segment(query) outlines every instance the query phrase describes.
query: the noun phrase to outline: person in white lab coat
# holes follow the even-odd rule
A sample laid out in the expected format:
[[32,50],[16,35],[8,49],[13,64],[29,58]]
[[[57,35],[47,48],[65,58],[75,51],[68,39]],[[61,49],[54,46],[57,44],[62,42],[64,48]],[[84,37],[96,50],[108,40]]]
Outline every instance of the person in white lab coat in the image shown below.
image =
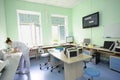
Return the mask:
[[[7,38],[6,43],[12,47],[13,48],[15,49],[11,52],[18,52],[18,51],[22,52],[21,60],[20,61],[18,73],[29,73],[30,69],[30,62],[29,53],[29,49],[24,43],[16,41],[13,41],[9,38]],[[25,61],[25,67],[24,65],[23,61],[24,63]]]

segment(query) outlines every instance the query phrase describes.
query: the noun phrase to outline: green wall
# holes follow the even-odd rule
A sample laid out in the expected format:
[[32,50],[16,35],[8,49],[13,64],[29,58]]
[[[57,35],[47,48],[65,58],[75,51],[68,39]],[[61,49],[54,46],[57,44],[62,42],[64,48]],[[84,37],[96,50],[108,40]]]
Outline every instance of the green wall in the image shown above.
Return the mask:
[[[103,41],[106,40],[120,40],[120,39],[108,39],[104,38],[104,27],[110,25],[119,23],[120,25],[120,9],[119,4],[120,6],[120,0],[85,0],[83,1],[79,4],[73,8],[73,33],[75,37],[76,42],[81,43],[79,42],[83,42],[83,39],[86,38],[90,38],[92,40],[92,44],[101,45],[103,45]],[[100,13],[100,23],[99,27],[94,28],[82,29],[82,17],[92,13],[96,12],[99,11]]]
[[[120,2],[120,0],[85,0],[80,3],[72,9],[58,7],[45,5],[36,3],[26,2],[18,0],[4,0],[5,2],[5,6],[6,20],[7,32],[7,36],[11,37],[14,40],[18,40],[18,32],[17,19],[17,15],[16,10],[21,9],[19,10],[23,10],[39,12],[41,13],[42,22],[42,26],[43,42],[44,44],[48,44],[51,40],[51,20],[50,16],[53,14],[64,15],[68,16],[69,20],[69,24],[68,27],[69,31],[69,35],[74,35],[75,39],[76,42],[78,43],[83,42],[84,37],[85,38],[89,38],[92,40],[92,44],[101,45],[103,45],[103,41],[106,40],[120,40],[120,39],[108,39],[104,38],[104,27],[110,25],[117,24],[115,23],[120,23],[120,17],[119,19],[120,10],[119,6]],[[82,29],[82,17],[92,13],[96,12],[99,11],[100,13],[100,23],[99,27],[94,28]],[[5,34],[5,27],[2,27],[6,24],[2,24],[3,26],[1,27],[0,28],[4,28],[3,34]],[[0,6],[4,7],[2,3],[3,3],[3,0],[1,0],[2,2]],[[3,21],[2,19],[1,23],[5,23]],[[4,12],[3,14],[2,12],[3,16],[1,17],[4,17]],[[1,9],[4,10],[4,8]]]
[[4,46],[5,43],[6,35],[6,28],[5,17],[4,4],[4,0],[0,0],[0,49],[5,48],[5,44]]
[[69,20],[68,19],[69,23],[68,21],[69,25],[68,24],[69,31],[69,35],[72,35],[72,10],[67,8],[56,7],[52,6],[44,5],[36,3],[26,2],[18,0],[5,0],[5,4],[6,16],[6,20],[7,32],[7,36],[11,37],[14,40],[18,40],[18,32],[17,19],[17,15],[16,10],[21,9],[19,10],[23,10],[32,11],[39,12],[41,13],[42,23],[41,22],[42,26],[43,42],[44,44],[48,44],[51,40],[51,35],[52,37],[51,30],[51,15],[54,14],[63,15],[68,16]]

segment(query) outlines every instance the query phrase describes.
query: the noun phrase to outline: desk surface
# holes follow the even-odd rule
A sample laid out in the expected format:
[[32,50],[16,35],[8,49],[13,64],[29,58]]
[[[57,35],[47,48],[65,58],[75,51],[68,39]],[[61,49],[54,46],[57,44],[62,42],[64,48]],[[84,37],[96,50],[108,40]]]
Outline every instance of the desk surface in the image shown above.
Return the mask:
[[15,53],[5,53],[4,56],[4,60],[6,60],[11,57],[18,56],[22,56],[22,52],[17,52]]
[[120,54],[120,52],[112,51],[111,50],[98,47],[93,47],[83,46],[81,46],[86,48],[93,49],[103,51],[112,53],[119,54]]
[[62,47],[69,46],[75,46],[77,44],[62,44],[58,45],[60,44],[56,45],[50,44],[52,45],[44,45],[36,46],[29,49],[32,50],[40,48],[39,47],[44,49],[48,49],[57,47],[61,47],[62,45]]
[[74,63],[80,61],[81,61],[92,58],[91,56],[84,54],[80,54],[79,56],[71,58],[67,58],[64,53],[54,49],[50,49],[48,50],[51,55],[55,57],[68,64]]

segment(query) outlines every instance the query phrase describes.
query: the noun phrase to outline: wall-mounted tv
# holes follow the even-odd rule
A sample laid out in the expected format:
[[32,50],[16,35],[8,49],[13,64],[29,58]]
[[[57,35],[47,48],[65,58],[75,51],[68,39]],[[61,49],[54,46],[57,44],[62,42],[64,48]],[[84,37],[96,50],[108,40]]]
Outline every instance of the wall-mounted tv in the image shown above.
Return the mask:
[[98,27],[99,25],[99,12],[97,12],[92,14],[82,17],[84,18],[82,18],[83,28]]

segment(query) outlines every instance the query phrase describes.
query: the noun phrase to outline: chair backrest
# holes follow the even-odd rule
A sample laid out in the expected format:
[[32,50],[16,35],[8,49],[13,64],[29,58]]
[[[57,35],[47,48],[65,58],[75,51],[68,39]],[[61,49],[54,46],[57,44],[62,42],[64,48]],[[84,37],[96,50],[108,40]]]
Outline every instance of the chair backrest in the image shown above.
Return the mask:
[[43,54],[44,52],[45,51],[41,48],[38,48],[38,53]]
[[[83,50],[83,54],[89,55],[93,55],[92,54],[91,52],[87,50]],[[91,59],[87,59],[84,61],[89,62],[91,61]]]
[[83,52],[84,54],[91,55],[91,52],[87,50],[83,50]]

